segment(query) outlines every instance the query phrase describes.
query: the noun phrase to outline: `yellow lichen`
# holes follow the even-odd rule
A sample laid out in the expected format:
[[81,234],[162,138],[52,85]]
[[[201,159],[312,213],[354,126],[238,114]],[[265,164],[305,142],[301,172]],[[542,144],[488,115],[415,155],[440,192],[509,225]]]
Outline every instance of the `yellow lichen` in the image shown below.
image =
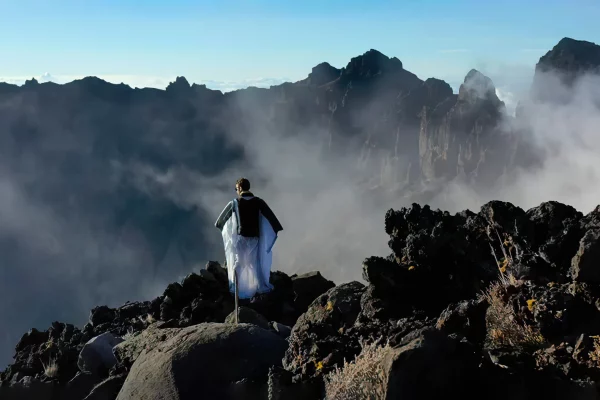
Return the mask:
[[330,301],[329,300],[326,306],[326,310],[328,311],[332,311],[333,309],[333,303]]
[[531,299],[527,300],[527,306],[529,310],[529,311],[533,311],[536,301],[535,299]]
[[505,273],[508,265],[508,259],[505,258],[499,265],[499,268],[502,273]]
[[323,362],[321,361],[315,363],[316,367],[316,370],[319,371],[323,369]]
[[410,271],[415,269],[415,266],[411,266],[413,265],[409,266],[408,270]]

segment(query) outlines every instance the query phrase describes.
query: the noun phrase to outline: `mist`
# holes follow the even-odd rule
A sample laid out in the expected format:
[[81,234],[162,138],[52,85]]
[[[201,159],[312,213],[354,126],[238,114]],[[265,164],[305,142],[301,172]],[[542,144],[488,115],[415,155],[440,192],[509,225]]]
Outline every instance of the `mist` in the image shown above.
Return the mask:
[[[327,123],[298,124],[294,119],[272,121],[262,103],[250,94],[236,101],[234,114],[228,109],[216,117],[222,123],[222,134],[229,146],[243,148],[244,158],[228,158],[221,168],[209,171],[189,162],[178,162],[176,151],[167,167],[154,165],[143,158],[127,158],[89,167],[98,169],[90,186],[90,198],[101,188],[103,193],[121,190],[124,180],[151,201],[179,206],[193,222],[190,237],[197,238],[197,247],[189,257],[177,246],[171,245],[159,256],[152,256],[153,250],[137,229],[116,230],[101,203],[72,208],[51,205],[35,186],[43,182],[45,188],[57,185],[57,190],[66,192],[71,185],[85,184],[74,177],[60,179],[61,170],[48,170],[46,163],[36,158],[40,153],[22,151],[18,143],[11,142],[6,153],[12,152],[11,158],[0,159],[0,233],[3,258],[0,270],[0,365],[9,362],[14,346],[22,334],[32,327],[45,330],[54,319],[83,326],[92,307],[103,304],[118,306],[126,301],[149,300],[162,293],[167,284],[201,268],[207,260],[223,261],[224,255],[220,234],[213,224],[222,209],[234,196],[234,181],[243,176],[250,180],[254,194],[264,199],[278,216],[284,228],[274,248],[273,268],[290,274],[318,270],[327,278],[339,283],[361,279],[361,263],[368,256],[390,254],[383,225],[386,210],[410,206],[410,196],[398,192],[397,177],[389,172],[389,158],[394,149],[381,149],[365,163],[359,154],[329,144],[332,139]],[[534,146],[538,155],[544,156],[541,165],[533,169],[508,171],[500,182],[488,189],[473,187],[457,179],[436,187],[437,193],[428,203],[434,208],[456,212],[466,209],[476,211],[488,200],[505,200],[526,209],[550,200],[561,201],[587,214],[599,203],[600,151],[600,110],[600,77],[587,75],[568,87],[553,75],[546,73],[540,76],[547,93],[555,93],[561,102],[544,102],[526,98],[523,116],[507,114],[504,122]],[[52,148],[65,146],[85,155],[89,150],[88,134],[60,136],[63,140],[46,144]],[[150,115],[140,114],[135,118],[147,118],[148,135],[158,141],[168,126]],[[355,117],[358,131],[368,132],[379,123],[371,111]],[[160,268],[153,267],[153,257],[160,259]],[[333,143],[352,139],[334,136]],[[376,109],[381,105],[374,103],[368,110]],[[213,158],[223,157],[217,149]]]
[[547,201],[553,200],[570,205],[585,214],[591,211],[600,204],[600,137],[599,133],[600,121],[600,75],[584,74],[571,84],[565,84],[560,74],[552,72],[537,72],[535,83],[544,89],[544,97],[540,99],[532,92],[532,98],[522,99],[522,114],[514,118],[509,115],[506,120],[520,136],[534,147],[536,156],[541,158],[542,164],[534,168],[518,168],[506,174],[501,181],[488,190],[477,190],[457,181],[448,183],[431,202],[432,207],[437,207],[451,211],[457,211],[468,208],[474,211],[487,201],[494,200],[508,201],[526,210]]

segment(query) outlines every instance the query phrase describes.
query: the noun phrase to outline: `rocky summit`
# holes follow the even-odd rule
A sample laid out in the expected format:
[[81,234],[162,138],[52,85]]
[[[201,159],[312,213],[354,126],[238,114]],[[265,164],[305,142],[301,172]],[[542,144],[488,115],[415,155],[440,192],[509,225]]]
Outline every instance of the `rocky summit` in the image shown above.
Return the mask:
[[90,311],[89,322],[81,328],[55,321],[46,331],[29,330],[16,345],[14,361],[1,375],[0,395],[2,399],[233,399],[325,399],[395,398],[430,399],[453,395],[461,398],[520,399],[600,399],[600,275],[597,267],[600,256],[600,206],[585,216],[571,207],[551,200],[527,211],[506,202],[494,201],[484,204],[477,213],[467,210],[454,214],[419,205],[386,212],[384,229],[389,236],[390,256],[366,258],[362,266],[364,281],[335,284],[317,272],[289,276],[277,270],[271,273],[272,292],[241,302],[238,325],[233,322],[233,300],[228,288],[225,269],[216,262],[168,286],[162,295],[151,301],[130,303],[114,309],[102,305]]

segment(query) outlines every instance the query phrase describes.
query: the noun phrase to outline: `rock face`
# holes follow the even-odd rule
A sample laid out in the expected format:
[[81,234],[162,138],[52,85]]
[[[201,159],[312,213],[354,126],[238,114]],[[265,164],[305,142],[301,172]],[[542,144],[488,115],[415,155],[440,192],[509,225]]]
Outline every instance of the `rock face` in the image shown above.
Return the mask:
[[[228,399],[239,398],[261,398],[252,396],[251,392],[259,393],[266,388],[268,367],[280,365],[288,342],[272,333],[252,325],[241,324],[239,325],[208,323],[181,329],[177,335],[153,349],[143,352],[135,362],[116,400],[137,399],[196,399],[200,393],[203,397]],[[245,397],[238,397],[236,385],[245,386]],[[249,381],[241,382],[244,378]]]
[[465,78],[457,97],[449,97],[446,101],[435,108],[423,112],[421,120],[419,146],[421,173],[424,180],[453,179],[459,177],[477,185],[491,185],[501,176],[514,158],[513,152],[515,148],[510,130],[503,124],[506,114],[504,103],[497,97],[492,81],[478,71],[472,69]]

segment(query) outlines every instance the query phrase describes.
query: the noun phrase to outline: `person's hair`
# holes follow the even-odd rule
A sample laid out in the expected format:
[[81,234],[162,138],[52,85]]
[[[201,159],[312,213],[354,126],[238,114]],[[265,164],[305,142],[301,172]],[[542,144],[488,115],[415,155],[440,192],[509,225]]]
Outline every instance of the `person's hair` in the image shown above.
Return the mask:
[[250,183],[248,179],[244,178],[241,178],[236,181],[236,185],[240,187],[242,191],[249,191],[250,189]]

